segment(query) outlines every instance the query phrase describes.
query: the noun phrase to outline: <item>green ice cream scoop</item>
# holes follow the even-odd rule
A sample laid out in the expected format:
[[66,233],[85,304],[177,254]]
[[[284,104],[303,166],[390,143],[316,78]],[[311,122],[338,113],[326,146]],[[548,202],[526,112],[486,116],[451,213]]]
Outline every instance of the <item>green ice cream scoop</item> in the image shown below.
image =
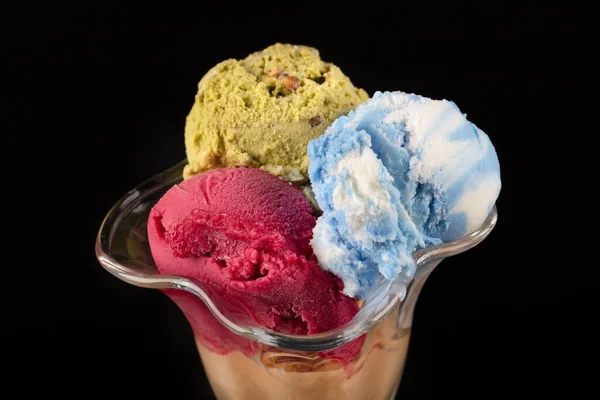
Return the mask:
[[200,81],[194,104],[186,120],[185,133],[185,144],[188,163],[184,170],[184,178],[215,168],[239,166],[245,166],[264,169],[291,182],[301,183],[308,181],[307,170],[308,166],[307,147],[308,142],[320,136],[335,119],[349,112],[368,99],[367,92],[355,87],[347,76],[335,65],[322,61],[317,50],[310,47],[277,43],[242,60],[229,59],[216,65]]

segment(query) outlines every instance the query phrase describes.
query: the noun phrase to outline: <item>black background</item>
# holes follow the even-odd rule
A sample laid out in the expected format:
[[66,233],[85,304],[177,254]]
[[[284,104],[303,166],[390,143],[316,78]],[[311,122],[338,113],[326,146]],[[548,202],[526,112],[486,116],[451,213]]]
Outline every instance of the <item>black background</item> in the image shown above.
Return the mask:
[[[5,157],[21,156],[18,174],[34,194],[10,199],[35,223],[45,227],[22,232],[16,223],[10,226],[19,234],[18,275],[8,273],[10,299],[4,303],[9,322],[3,330],[5,351],[12,367],[9,376],[23,395],[37,391],[69,397],[94,395],[139,398],[212,399],[186,320],[162,292],[132,287],[107,274],[96,261],[93,249],[95,236],[105,213],[129,188],[185,158],[183,140],[184,120],[193,102],[198,81],[211,66],[227,58],[242,58],[277,41],[317,46],[323,59],[339,65],[355,84],[372,94],[377,90],[398,90],[452,100],[492,139],[500,159],[503,187],[498,203],[499,224],[489,238],[473,250],[443,262],[430,277],[417,306],[409,355],[398,399],[439,399],[457,396],[466,399],[560,395],[577,398],[593,389],[594,371],[585,367],[597,341],[595,259],[587,252],[584,225],[597,223],[593,194],[586,189],[595,179],[582,172],[565,176],[566,171],[595,171],[594,131],[582,122],[593,111],[585,109],[586,91],[594,79],[586,55],[594,50],[587,10],[573,6],[509,6],[487,2],[485,7],[446,2],[446,6],[368,3],[360,7],[317,4],[208,5],[174,11],[164,5],[131,7],[103,2],[96,5],[37,5],[21,3],[4,5],[3,39],[7,72],[5,111],[14,124],[7,125]],[[13,142],[25,138],[27,147]]]

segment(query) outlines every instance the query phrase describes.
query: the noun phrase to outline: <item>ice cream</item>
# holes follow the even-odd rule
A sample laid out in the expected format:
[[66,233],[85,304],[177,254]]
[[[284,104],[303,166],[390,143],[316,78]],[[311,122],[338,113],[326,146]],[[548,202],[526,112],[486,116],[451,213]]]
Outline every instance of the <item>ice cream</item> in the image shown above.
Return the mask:
[[185,144],[188,163],[184,171],[185,178],[210,169],[225,167],[244,166],[263,169],[292,182],[307,182],[308,159],[306,154],[308,141],[320,136],[336,118],[347,113],[366,100],[368,96],[364,90],[356,88],[337,66],[320,60],[318,51],[312,47],[281,44],[276,44],[240,60],[230,59],[215,65],[200,81],[195,101],[187,118],[185,128]]
[[479,227],[490,212],[501,188],[498,158],[488,136],[468,120],[453,102],[428,98],[401,92],[377,92],[371,99],[346,116],[338,118],[322,136],[310,142],[308,148],[310,181],[323,215],[318,218],[311,244],[321,266],[343,279],[345,295],[363,298],[381,277],[391,281],[401,275],[407,283],[414,274],[415,264],[411,255],[416,249],[456,239]]
[[[229,58],[204,74],[185,124],[185,161],[129,191],[106,216],[95,243],[98,260],[113,275],[133,285],[164,290],[188,319],[210,385],[218,400],[281,400],[387,400],[395,397],[407,355],[416,301],[427,277],[443,258],[466,250],[480,242],[495,225],[495,214],[489,215],[501,187],[498,158],[488,136],[465,117],[454,103],[400,92],[377,92],[371,100],[336,65],[322,61],[316,48],[277,44],[238,60]],[[414,250],[457,239],[480,227],[488,215],[484,228],[457,244],[425,251],[415,272]]]
[[[421,268],[415,277],[414,250],[456,239],[482,226],[501,190],[499,160],[487,135],[467,119],[454,103],[400,92],[377,92],[371,100],[362,89],[357,89],[337,66],[322,61],[316,48],[276,44],[240,60],[229,59],[213,67],[200,81],[195,102],[186,120],[185,141],[187,159],[182,182],[170,188],[151,209],[147,222],[148,242],[159,273],[193,279],[206,297],[175,289],[164,290],[176,302],[190,322],[209,379],[217,398],[256,399],[390,399],[397,388],[407,352],[414,302],[428,274]],[[310,346],[288,347],[298,337],[266,342],[264,328],[285,334],[312,335],[341,327],[356,317],[356,325],[331,334],[335,339],[358,338],[315,351]],[[397,288],[368,297],[375,285],[397,279],[410,284],[411,299],[382,312],[373,311],[382,299],[402,298]],[[235,323],[253,333],[241,337],[226,328]],[[383,318],[352,334],[376,315]],[[360,304],[366,304],[357,318]]]
[[217,399],[254,400],[279,400],[283,399],[306,400],[391,400],[398,385],[405,361],[410,337],[410,329],[402,329],[397,326],[398,314],[395,310],[380,324],[369,332],[359,356],[346,370],[334,362],[304,353],[294,354],[283,350],[263,352],[259,362],[239,352],[233,352],[223,355],[207,350],[203,344],[198,346],[205,370]]
[[238,323],[248,323],[290,334],[311,334],[330,330],[347,322],[357,313],[358,308],[354,301],[341,293],[342,285],[339,279],[319,266],[309,243],[315,223],[310,206],[299,188],[265,171],[242,167],[216,169],[194,176],[171,188],[153,207],[148,220],[148,237],[153,257],[160,273],[188,277],[220,292],[219,299],[228,314],[236,313]]

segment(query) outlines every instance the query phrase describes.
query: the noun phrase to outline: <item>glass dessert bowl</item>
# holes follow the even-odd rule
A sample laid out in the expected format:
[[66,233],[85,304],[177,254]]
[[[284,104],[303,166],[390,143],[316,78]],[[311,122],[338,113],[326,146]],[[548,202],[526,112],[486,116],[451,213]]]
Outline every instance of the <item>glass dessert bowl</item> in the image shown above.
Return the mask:
[[412,280],[381,281],[365,300],[360,302],[360,311],[350,322],[338,328],[322,333],[305,336],[282,334],[257,325],[243,311],[243,305],[231,305],[217,289],[185,277],[159,274],[151,254],[146,231],[148,216],[152,207],[168,189],[181,180],[186,160],[148,180],[130,191],[118,201],[108,213],[99,230],[95,250],[100,264],[109,272],[121,280],[136,286],[161,290],[175,302],[187,317],[194,334],[203,365],[214,393],[219,400],[230,399],[242,400],[247,399],[353,399],[386,400],[394,398],[400,382],[408,347],[415,305],[419,294],[428,276],[443,259],[469,250],[487,237],[497,223],[497,214],[495,206],[479,229],[455,241],[422,249],[412,254],[418,268]]

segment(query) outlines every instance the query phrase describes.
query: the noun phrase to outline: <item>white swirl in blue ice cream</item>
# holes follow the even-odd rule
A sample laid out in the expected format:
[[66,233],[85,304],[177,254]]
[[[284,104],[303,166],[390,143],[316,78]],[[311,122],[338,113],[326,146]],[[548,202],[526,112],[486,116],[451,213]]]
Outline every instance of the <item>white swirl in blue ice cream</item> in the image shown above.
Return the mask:
[[496,201],[501,187],[499,163],[494,147],[485,133],[467,120],[454,103],[401,92],[377,92],[372,98],[350,113],[337,119],[322,135],[308,144],[309,176],[316,199],[323,213],[318,219],[311,243],[322,267],[340,277],[344,283],[344,294],[363,299],[380,276],[391,281],[403,273],[407,281],[414,275],[415,265],[412,254],[415,250],[456,239],[480,227]]

